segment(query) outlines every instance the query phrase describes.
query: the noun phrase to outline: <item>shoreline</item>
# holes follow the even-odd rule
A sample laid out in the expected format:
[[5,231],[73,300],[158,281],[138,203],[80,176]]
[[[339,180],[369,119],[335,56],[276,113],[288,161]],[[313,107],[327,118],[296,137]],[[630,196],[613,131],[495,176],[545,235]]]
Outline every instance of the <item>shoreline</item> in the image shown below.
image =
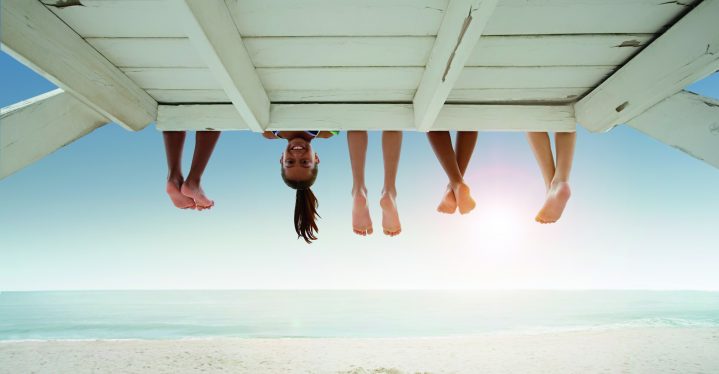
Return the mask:
[[498,373],[528,372],[532,373],[577,372],[589,373],[610,372],[653,373],[675,372],[710,373],[719,372],[719,327],[630,327],[616,329],[526,333],[505,332],[463,337],[392,338],[197,338],[165,340],[4,341],[0,342],[0,373],[98,373],[112,372],[135,373],[231,372],[236,373],[274,373],[278,372],[343,373]]

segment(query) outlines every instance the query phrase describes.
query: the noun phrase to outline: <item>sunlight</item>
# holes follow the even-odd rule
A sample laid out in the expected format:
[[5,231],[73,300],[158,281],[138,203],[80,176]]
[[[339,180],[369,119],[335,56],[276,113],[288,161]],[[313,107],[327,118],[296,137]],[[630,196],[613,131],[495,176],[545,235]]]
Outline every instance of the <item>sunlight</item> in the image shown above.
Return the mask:
[[472,222],[474,235],[477,246],[482,252],[489,253],[502,257],[508,254],[513,253],[520,248],[523,242],[527,218],[522,215],[521,211],[513,202],[501,200],[494,200],[479,207],[475,217],[471,220]]

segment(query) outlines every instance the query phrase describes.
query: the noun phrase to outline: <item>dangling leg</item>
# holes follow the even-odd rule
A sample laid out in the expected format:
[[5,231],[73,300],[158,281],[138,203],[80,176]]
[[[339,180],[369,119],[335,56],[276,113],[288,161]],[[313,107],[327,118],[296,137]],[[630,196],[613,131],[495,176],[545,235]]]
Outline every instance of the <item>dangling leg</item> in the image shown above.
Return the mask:
[[[478,135],[478,132],[474,131],[458,131],[456,141],[456,161],[460,171],[460,174],[464,177],[467,168],[476,144]],[[448,184],[444,197],[437,209],[439,212],[444,213],[451,214],[455,212],[457,204],[453,191],[450,184]]]
[[464,182],[462,173],[457,162],[457,157],[452,146],[450,134],[446,131],[434,131],[428,133],[428,138],[436,156],[447,175],[449,179],[449,185],[453,193],[456,203],[454,206],[444,198],[437,210],[443,213],[454,213],[454,207],[458,207],[461,214],[466,214],[475,208],[475,202],[471,196],[469,187]]
[[201,178],[213,152],[215,146],[221,134],[219,131],[196,131],[196,143],[191,168],[187,178],[181,189],[183,195],[190,197],[194,200],[198,210],[210,209],[215,203],[207,197],[201,187]]
[[535,219],[539,222],[544,223],[554,223],[560,218],[567,203],[571,195],[571,191],[568,182],[568,180],[572,165],[576,135],[574,132],[568,133],[555,133],[555,142],[557,153],[556,169],[555,166],[547,133],[529,133],[529,139],[541,170],[547,190],[547,195],[545,203]]
[[183,195],[180,190],[184,182],[184,178],[182,172],[181,158],[186,134],[184,131],[163,131],[163,137],[168,167],[168,175],[166,187],[166,191],[173,203],[178,208],[182,209],[195,208],[194,200]]
[[366,131],[348,131],[347,135],[353,180],[352,194],[353,198],[352,221],[353,230],[356,234],[364,236],[372,234],[373,230],[367,200],[367,189],[365,183],[365,170],[366,154],[368,142],[368,136]]
[[396,203],[396,179],[400,157],[402,140],[403,135],[401,131],[383,131],[382,138],[382,145],[384,164],[384,185],[380,202],[383,213],[383,230],[385,235],[394,236],[398,235],[401,231],[401,226]]

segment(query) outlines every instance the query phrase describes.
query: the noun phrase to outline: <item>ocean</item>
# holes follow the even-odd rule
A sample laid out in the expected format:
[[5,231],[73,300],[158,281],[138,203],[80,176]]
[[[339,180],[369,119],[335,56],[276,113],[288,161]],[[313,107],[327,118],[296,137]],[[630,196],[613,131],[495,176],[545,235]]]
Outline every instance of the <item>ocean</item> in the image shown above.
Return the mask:
[[679,291],[353,291],[244,291],[78,291],[56,292],[0,292],[0,340],[173,339],[226,337],[253,338],[408,337],[468,336],[487,333],[520,332],[528,333],[578,329],[601,329],[654,326],[719,327],[719,292]]

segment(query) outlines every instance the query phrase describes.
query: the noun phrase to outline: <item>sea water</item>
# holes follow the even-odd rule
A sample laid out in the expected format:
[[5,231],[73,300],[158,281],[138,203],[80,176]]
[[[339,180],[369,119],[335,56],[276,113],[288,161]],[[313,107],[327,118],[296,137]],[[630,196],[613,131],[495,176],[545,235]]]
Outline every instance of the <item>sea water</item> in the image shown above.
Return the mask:
[[249,338],[342,337],[412,337],[465,336],[489,333],[514,332],[538,332],[572,329],[596,329],[653,326],[702,326],[719,327],[719,292],[656,291],[75,291],[71,292],[0,292],[0,340],[61,339],[165,339],[231,337]]

